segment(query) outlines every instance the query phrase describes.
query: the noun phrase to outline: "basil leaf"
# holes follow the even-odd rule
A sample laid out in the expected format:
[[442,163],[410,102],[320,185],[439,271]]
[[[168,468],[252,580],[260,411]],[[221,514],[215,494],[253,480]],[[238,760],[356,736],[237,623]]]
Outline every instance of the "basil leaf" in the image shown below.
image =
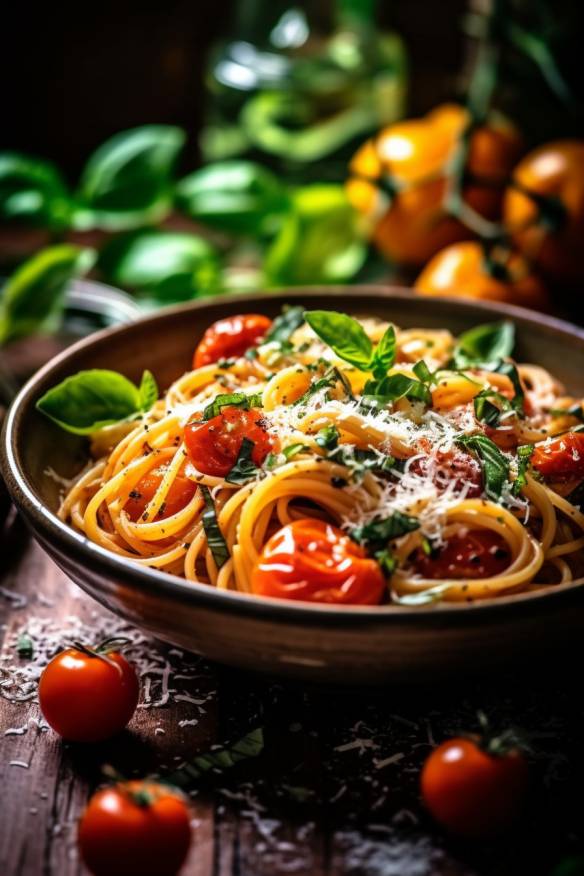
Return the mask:
[[364,544],[372,550],[383,550],[388,542],[420,528],[420,524],[417,518],[396,511],[388,517],[375,519],[369,523],[355,528],[349,532],[350,537],[359,544]]
[[481,464],[486,495],[493,499],[498,500],[501,496],[503,488],[509,477],[509,462],[499,449],[490,439],[483,435],[464,435],[456,439],[456,443],[474,452],[478,457]]
[[219,570],[230,557],[227,545],[218,523],[215,506],[213,499],[208,488],[203,485],[199,485],[200,489],[202,493],[206,508],[202,515],[202,522],[208,545]]
[[307,322],[320,339],[325,343],[342,359],[362,371],[369,371],[371,366],[373,351],[372,343],[360,323],[348,315],[334,311],[307,311],[304,315]]
[[225,478],[227,482],[235,484],[245,484],[256,479],[261,470],[255,464],[252,459],[252,455],[255,445],[253,441],[245,437],[242,442],[240,450],[236,461],[234,465],[228,473]]
[[178,207],[190,217],[215,228],[237,234],[262,236],[277,231],[283,216],[289,208],[289,195],[275,174],[262,165],[247,161],[225,161],[211,164],[192,173],[180,181],[176,187],[176,202]]
[[382,571],[387,578],[391,577],[397,566],[397,561],[390,548],[386,548],[376,552],[375,551],[374,558],[378,563]]
[[423,383],[429,383],[433,380],[433,376],[428,367],[426,363],[422,359],[412,366],[412,369],[417,378]]
[[327,426],[320,430],[315,437],[315,441],[317,445],[324,449],[331,450],[337,447],[339,439],[339,430],[334,426]]
[[511,401],[511,406],[520,416],[524,416],[524,392],[523,387],[516,365],[511,362],[499,362],[493,370],[497,373],[507,376],[511,380],[515,393],[514,397]]
[[93,369],[79,372],[46,392],[36,403],[36,408],[51,419],[66,431],[79,435],[88,435],[104,427],[127,419],[150,408],[156,387],[153,376],[148,373],[143,374],[140,389],[123,375],[113,371]]
[[118,133],[100,146],[89,159],[82,173],[78,195],[81,206],[75,218],[76,226],[82,228],[92,224],[111,230],[123,230],[162,219],[171,206],[172,194],[171,188],[172,176],[176,159],[185,142],[185,133],[180,128],[162,125],[149,125]]
[[370,369],[376,378],[381,379],[385,377],[389,369],[393,366],[396,356],[397,344],[394,326],[389,326],[376,347],[372,357]]
[[554,417],[571,416],[576,418],[584,422],[584,410],[582,406],[583,405],[575,404],[565,409],[557,408],[559,409],[550,409],[549,414]]
[[335,367],[331,367],[324,375],[313,382],[305,393],[291,405],[293,406],[300,406],[304,404],[313,396],[321,390],[332,388],[340,383],[348,397],[352,399],[351,387],[344,375]]
[[16,650],[19,657],[22,658],[31,659],[34,655],[34,643],[31,637],[27,632],[19,634],[16,646]]
[[221,772],[234,766],[239,762],[247,759],[257,757],[262,753],[264,746],[263,729],[257,728],[248,733],[241,739],[229,747],[216,748],[203,754],[198,755],[191,761],[185,764],[172,773],[162,779],[165,783],[182,789],[189,787],[196,780],[200,779],[204,774],[210,772]]
[[513,323],[509,321],[501,321],[503,322],[484,324],[473,328],[460,336],[454,350],[452,364],[457,368],[463,368],[478,362],[485,362],[510,356],[513,350],[515,342],[515,329]]
[[111,283],[145,293],[147,297],[158,303],[174,303],[218,292],[221,287],[220,264],[216,250],[205,239],[190,233],[151,229],[150,228],[118,235],[103,247],[98,260],[98,267],[105,280]]
[[360,449],[349,445],[341,445],[338,449],[329,454],[329,458],[336,462],[349,468],[353,479],[361,479],[369,471],[384,473],[390,472],[396,464],[395,458],[388,455],[381,455],[373,451]]
[[[476,418],[491,427],[495,427],[499,425],[501,418],[501,414],[505,411],[511,410],[512,406],[508,399],[496,391],[490,389],[486,389],[477,394],[473,400],[473,404]],[[500,404],[498,406],[492,403],[489,399],[494,399]]]
[[206,421],[220,414],[222,408],[228,406],[233,407],[237,407],[243,410],[249,410],[254,407],[262,407],[262,393],[248,395],[243,392],[236,392],[228,394],[219,394],[203,411],[203,420]]
[[288,446],[282,450],[282,453],[285,457],[287,461],[289,460],[299,453],[308,449],[307,446],[301,443],[295,443]]
[[519,495],[520,491],[527,483],[527,473],[530,461],[534,451],[534,445],[522,445],[517,448],[517,457],[518,464],[517,475],[512,485],[512,494],[515,496]]
[[74,278],[87,272],[92,266],[94,259],[94,251],[67,244],[61,244],[39,251],[16,270],[4,287],[0,303],[0,344],[31,334],[54,329],[63,311],[66,288]]
[[57,168],[49,162],[13,152],[2,152],[0,156],[0,219],[7,221],[20,221],[30,225],[49,228],[56,231],[62,230],[67,227],[71,214],[71,199],[64,182]]
[[286,307],[282,312],[273,322],[264,339],[264,343],[271,342],[284,342],[289,341],[294,332],[305,323],[304,314],[304,308],[300,306]]
[[380,397],[384,399],[386,404],[390,401],[396,401],[405,397],[414,401],[420,401],[429,406],[432,404],[432,395],[430,389],[423,383],[416,379],[398,373],[385,378],[381,381],[373,385],[369,382],[365,387],[365,399],[369,393],[367,390],[373,388]]

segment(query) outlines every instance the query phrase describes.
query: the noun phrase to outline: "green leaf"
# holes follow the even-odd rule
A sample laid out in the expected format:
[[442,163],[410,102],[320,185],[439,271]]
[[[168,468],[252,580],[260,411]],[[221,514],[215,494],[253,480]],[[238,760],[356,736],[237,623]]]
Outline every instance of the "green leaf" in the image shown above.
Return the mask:
[[52,330],[56,327],[63,310],[66,288],[74,278],[87,272],[91,267],[95,258],[94,251],[67,244],[62,244],[42,250],[33,256],[17,269],[5,285],[0,302],[0,344],[34,333]]
[[428,367],[425,361],[421,360],[414,364],[412,369],[417,378],[423,383],[429,384],[434,380],[434,376]]
[[313,381],[307,391],[291,405],[295,406],[301,406],[306,403],[309,399],[321,390],[332,388],[340,383],[347,397],[352,398],[351,389],[350,385],[345,377],[336,367],[332,367],[320,378]]
[[576,418],[583,422],[584,422],[584,410],[581,404],[574,404],[569,407],[564,409],[558,408],[549,409],[549,414],[554,417],[571,416]]
[[387,371],[392,367],[395,361],[397,344],[394,326],[389,326],[374,351],[371,363],[371,370],[377,379],[382,379],[387,375]]
[[375,519],[369,523],[355,528],[349,532],[350,537],[359,544],[364,544],[372,551],[384,549],[388,542],[420,528],[420,524],[417,518],[396,511],[388,517]]
[[20,658],[24,658],[31,659],[34,654],[34,644],[32,638],[28,633],[24,632],[19,635],[18,638],[16,648],[17,653]]
[[151,229],[145,229],[115,236],[102,250],[97,264],[104,278],[110,283],[144,292],[159,303],[173,303],[215,293],[220,290],[221,283],[219,259],[216,250],[202,238],[194,234]]
[[481,325],[475,327],[460,336],[454,350],[452,363],[455,368],[463,368],[476,364],[504,358],[510,356],[513,350],[515,342],[515,327],[509,320],[500,322]]
[[155,378],[149,370],[144,370],[139,388],[139,400],[140,410],[145,411],[149,411],[158,399],[159,395],[158,387]]
[[94,369],[79,372],[47,391],[36,403],[37,408],[66,431],[79,435],[88,435],[104,427],[127,419],[148,409],[156,387],[153,377],[148,372],[144,374],[139,388],[119,372]]
[[284,219],[280,231],[265,255],[264,271],[269,284],[273,286],[344,282],[353,278],[366,259],[367,247],[359,232],[357,218],[342,186],[334,184],[317,184],[297,190],[292,199],[292,209]]
[[288,462],[291,459],[299,453],[308,449],[306,445],[302,443],[295,443],[288,446],[282,450],[282,453],[285,457]]
[[304,309],[301,305],[300,306],[284,307],[282,313],[274,320],[270,329],[264,338],[264,342],[277,342],[282,343],[290,340],[295,331],[303,325],[305,321],[304,314]]
[[0,219],[6,221],[16,221],[57,231],[67,227],[71,214],[71,199],[66,186],[57,168],[49,162],[13,152],[2,152],[0,156]]
[[176,201],[178,208],[195,220],[230,233],[260,236],[274,232],[278,229],[282,216],[289,208],[289,199],[286,189],[272,172],[262,165],[247,161],[226,161],[212,164],[195,171],[180,181],[176,187]]
[[225,480],[230,483],[237,484],[245,484],[256,479],[261,470],[255,464],[252,459],[252,455],[255,445],[253,441],[244,437],[241,446],[236,462],[226,476]]
[[219,394],[203,411],[203,420],[206,421],[220,414],[223,407],[236,407],[245,410],[249,410],[254,407],[262,407],[262,393],[248,394],[241,392],[235,392],[227,394]]
[[173,171],[177,157],[185,142],[185,133],[177,127],[161,125],[148,125],[116,134],[97,149],[89,159],[82,173],[78,194],[81,207],[77,220],[78,226],[97,225],[112,230],[119,230],[136,227],[163,218],[171,204]]
[[[486,389],[478,393],[473,400],[474,411],[478,420],[483,422],[488,426],[495,428],[499,425],[502,413],[512,409],[511,404],[507,398],[496,391],[490,389]],[[491,399],[497,400],[498,405],[494,404]]]
[[208,488],[203,485],[199,485],[205,503],[206,509],[203,513],[202,518],[203,527],[207,540],[210,549],[218,569],[222,567],[229,558],[229,551],[225,540],[218,523],[215,506],[213,499]]
[[369,371],[371,366],[373,351],[373,346],[367,334],[359,322],[348,315],[334,311],[306,311],[304,316],[307,322],[320,339],[326,344],[342,359],[362,371]]
[[509,462],[499,449],[490,439],[483,435],[473,435],[467,436],[463,435],[456,439],[458,444],[474,452],[478,457],[481,463],[486,494],[492,499],[496,500],[500,499],[505,484],[509,478]]
[[431,392],[427,385],[416,379],[403,374],[397,373],[385,378],[379,382],[368,382],[365,386],[363,400],[366,405],[369,395],[383,403],[394,402],[404,397],[414,401],[420,401],[429,406],[433,403]]
[[163,779],[165,783],[184,789],[189,786],[197,779],[210,771],[219,772],[232,767],[244,760],[257,757],[262,753],[264,746],[263,728],[256,728],[232,745],[222,748],[216,748],[211,751],[198,755],[194,759]]
[[338,429],[333,425],[322,428],[315,437],[316,444],[322,448],[327,450],[331,450],[337,447],[340,435]]
[[507,376],[511,381],[515,393],[510,406],[522,417],[524,416],[524,392],[518,370],[514,363],[502,361],[497,363],[493,370],[497,373]]
[[517,460],[518,464],[517,471],[517,475],[512,486],[512,493],[515,497],[520,493],[522,488],[527,484],[527,473],[532,455],[534,451],[534,445],[522,445],[517,448]]

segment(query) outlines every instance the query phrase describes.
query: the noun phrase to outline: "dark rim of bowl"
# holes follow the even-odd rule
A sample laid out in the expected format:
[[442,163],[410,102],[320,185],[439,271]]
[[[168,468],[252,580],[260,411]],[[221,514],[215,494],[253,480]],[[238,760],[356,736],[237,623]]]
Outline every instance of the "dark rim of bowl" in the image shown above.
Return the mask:
[[[5,480],[15,503],[39,530],[40,538],[56,544],[66,553],[78,560],[100,565],[109,576],[122,580],[136,590],[146,590],[153,594],[196,603],[206,607],[278,621],[317,625],[323,622],[330,626],[353,627],[375,624],[446,624],[455,621],[481,622],[502,612],[507,616],[543,601],[548,605],[554,600],[568,601],[584,588],[584,583],[534,592],[517,594],[469,603],[439,603],[414,608],[392,605],[370,607],[360,606],[341,607],[254,596],[234,591],[219,590],[204,584],[193,583],[159,570],[135,565],[131,560],[113,554],[93,543],[62,521],[39,500],[20,465],[17,436],[19,422],[37,395],[37,386],[54,370],[80,351],[109,342],[138,325],[148,325],[174,318],[176,314],[204,311],[218,302],[216,298],[207,298],[164,309],[136,321],[100,331],[74,344],[48,362],[22,388],[5,417],[0,455]],[[328,297],[339,300],[367,294],[388,300],[412,300],[412,294],[407,288],[362,285],[353,287],[305,287],[246,295],[224,295],[220,303],[248,305],[261,303],[261,299],[280,299],[283,303],[295,298]],[[484,311],[486,317],[504,316],[579,340],[584,344],[584,330],[568,322],[510,305],[446,297],[426,298],[428,306],[433,302],[460,310]]]

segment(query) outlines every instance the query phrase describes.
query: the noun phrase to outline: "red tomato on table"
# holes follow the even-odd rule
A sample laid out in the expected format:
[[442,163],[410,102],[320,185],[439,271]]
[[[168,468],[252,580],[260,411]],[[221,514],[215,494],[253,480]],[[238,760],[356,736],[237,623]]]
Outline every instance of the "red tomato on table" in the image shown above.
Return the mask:
[[367,557],[365,551],[338,528],[321,520],[306,518],[287,524],[270,538],[264,547],[252,575],[251,584],[253,592],[260,595],[325,603],[374,605],[380,603],[386,588],[385,579],[377,562]]
[[187,855],[191,839],[190,819],[187,804],[179,793],[166,786],[144,781],[130,781],[98,791],[91,799],[80,821],[78,837],[82,857],[93,876],[174,876],[180,869]]
[[505,540],[497,533],[484,529],[452,535],[443,546],[428,556],[418,549],[414,559],[415,571],[425,578],[436,579],[477,579],[491,577],[502,573],[510,565],[511,556]]
[[531,458],[531,464],[545,479],[561,481],[584,478],[584,432],[570,432],[550,442],[536,446]]
[[220,477],[226,476],[237,460],[244,438],[253,441],[254,447],[250,457],[256,466],[261,466],[269,452],[276,452],[279,445],[276,437],[267,432],[267,423],[257,410],[244,410],[232,406],[222,408],[220,413],[207,421],[193,420],[185,426],[184,437],[188,453],[196,469],[204,474]]
[[237,358],[243,355],[247,349],[260,344],[273,323],[268,317],[257,314],[245,314],[230,317],[213,323],[206,331],[195,352],[193,360],[193,368],[197,368],[214,363],[221,359]]

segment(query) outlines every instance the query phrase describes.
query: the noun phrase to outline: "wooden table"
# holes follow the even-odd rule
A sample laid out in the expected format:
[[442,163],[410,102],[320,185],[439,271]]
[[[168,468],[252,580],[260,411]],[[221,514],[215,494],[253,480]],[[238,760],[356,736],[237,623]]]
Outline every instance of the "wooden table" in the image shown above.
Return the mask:
[[[214,666],[133,633],[130,654],[142,668],[142,703],[127,732],[105,746],[64,745],[42,722],[32,682],[26,701],[14,703],[14,667],[26,672],[41,661],[41,628],[68,636],[84,631],[93,635],[119,628],[120,621],[80,592],[29,539],[14,514],[8,520],[1,549],[0,638],[4,643],[0,692],[0,770],[2,793],[0,824],[0,875],[5,876],[70,876],[86,872],[78,860],[75,839],[76,821],[107,762],[126,775],[166,774],[217,744],[231,744],[253,729],[264,728],[264,752],[222,773],[209,773],[191,786],[194,842],[183,876],[341,876],[487,876],[583,873],[583,869],[555,869],[559,863],[582,853],[584,808],[582,799],[584,704],[579,661],[575,676],[537,665],[517,673],[511,666],[482,681],[453,680],[452,685],[356,692],[302,688]],[[447,838],[427,817],[418,799],[418,769],[435,742],[461,729],[475,729],[477,709],[483,709],[500,726],[517,725],[531,738],[533,786],[526,815],[510,837],[492,844],[464,844]],[[23,630],[32,636],[37,654],[31,660],[16,654],[16,637]],[[167,675],[168,699],[162,694]]]

